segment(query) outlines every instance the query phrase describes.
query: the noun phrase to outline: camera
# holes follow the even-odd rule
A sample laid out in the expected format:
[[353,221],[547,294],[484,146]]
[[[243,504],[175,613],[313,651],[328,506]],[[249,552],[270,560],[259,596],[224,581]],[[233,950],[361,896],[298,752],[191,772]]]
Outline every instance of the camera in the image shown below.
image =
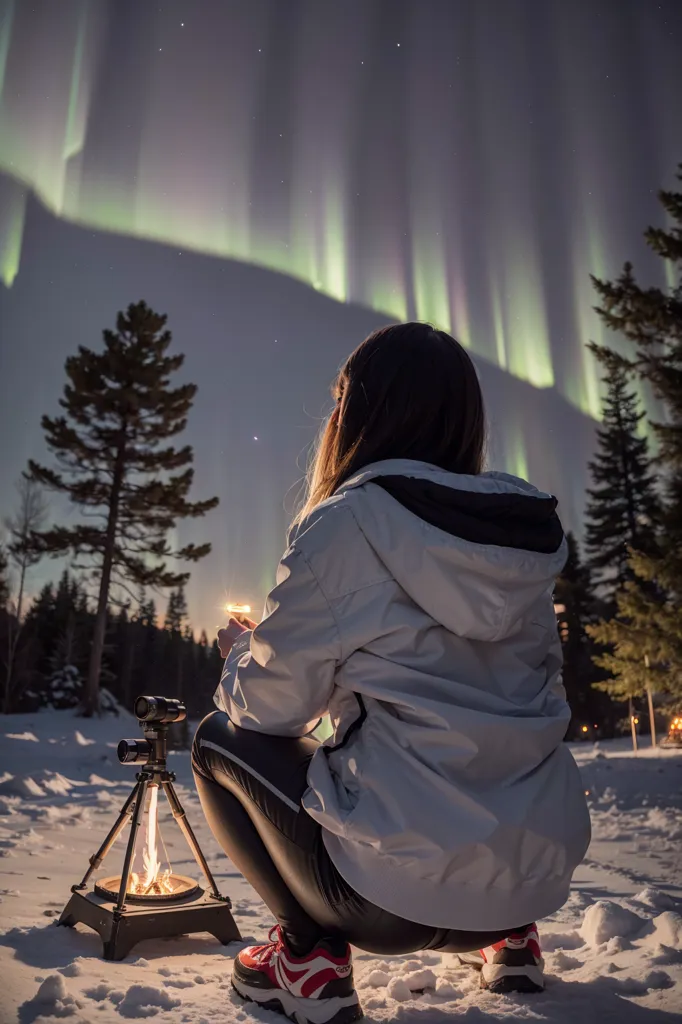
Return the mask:
[[134,703],[134,713],[143,729],[144,737],[137,739],[123,739],[118,743],[117,752],[119,762],[123,764],[137,763],[154,764],[165,763],[168,743],[168,725],[186,720],[186,705],[178,699],[159,696],[139,696]]
[[155,696],[140,696],[134,701],[134,715],[140,722],[147,723],[169,724],[182,721],[186,718],[186,706],[178,699]]
[[123,764],[130,763],[148,762],[152,754],[152,745],[148,739],[123,739],[119,741],[117,748],[117,754],[119,762]]

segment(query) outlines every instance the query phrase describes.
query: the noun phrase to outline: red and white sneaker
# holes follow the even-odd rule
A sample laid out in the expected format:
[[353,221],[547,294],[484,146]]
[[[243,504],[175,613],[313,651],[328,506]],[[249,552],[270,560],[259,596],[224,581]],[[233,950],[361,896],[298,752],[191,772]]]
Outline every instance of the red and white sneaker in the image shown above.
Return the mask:
[[541,954],[536,924],[531,924],[521,931],[512,933],[504,939],[490,946],[475,952],[458,954],[460,962],[473,966],[480,970],[480,986],[495,993],[524,992],[539,992],[544,990],[543,960]]
[[235,958],[232,975],[232,985],[238,994],[268,1009],[282,1013],[298,1024],[349,1024],[362,1018],[363,1014],[354,986],[350,946],[323,939],[307,956],[299,957],[293,954],[287,946],[280,928],[276,926],[269,933],[270,943],[244,948]]

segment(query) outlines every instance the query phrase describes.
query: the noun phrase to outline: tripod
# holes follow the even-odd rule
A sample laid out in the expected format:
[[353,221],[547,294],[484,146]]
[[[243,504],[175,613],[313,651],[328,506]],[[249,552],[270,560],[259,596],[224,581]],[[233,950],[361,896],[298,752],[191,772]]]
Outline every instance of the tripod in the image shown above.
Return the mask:
[[[209,931],[224,945],[241,937],[232,916],[230,898],[221,895],[174,787],[175,775],[167,769],[167,723],[143,723],[144,741],[120,741],[119,760],[129,762],[148,758],[136,777],[136,782],[112,827],[97,851],[89,860],[89,866],[81,882],[72,886],[72,895],[57,924],[71,926],[81,922],[99,931],[104,943],[104,959],[121,960],[139,939],[175,935],[186,932]],[[208,884],[209,893],[196,886],[181,896],[170,896],[161,904],[139,895],[130,899],[129,884],[139,829],[142,823],[148,791],[154,785],[165,793],[173,816]],[[102,863],[129,820],[131,825],[115,904],[99,886],[87,892],[91,875]]]

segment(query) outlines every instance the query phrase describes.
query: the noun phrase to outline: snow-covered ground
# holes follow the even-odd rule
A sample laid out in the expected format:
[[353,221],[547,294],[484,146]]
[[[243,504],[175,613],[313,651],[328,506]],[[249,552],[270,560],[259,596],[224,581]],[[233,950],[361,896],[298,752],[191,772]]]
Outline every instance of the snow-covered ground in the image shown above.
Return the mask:
[[[118,765],[115,748],[119,737],[139,735],[136,721],[128,716],[86,722],[65,711],[0,718],[0,1024],[44,1024],[67,1016],[72,1024],[119,1024],[124,1019],[155,1017],[159,1024],[203,1024],[282,1020],[274,1015],[241,1003],[229,986],[230,963],[239,945],[221,947],[207,935],[143,942],[121,963],[103,961],[99,936],[84,928],[56,928],[55,922],[88,861],[110,827],[134,780],[134,767]],[[359,952],[356,957],[357,985],[369,1020],[429,1024],[459,1017],[472,1024],[522,1020],[568,1024],[664,1024],[682,1020],[682,752],[644,749],[634,758],[625,740],[573,747],[582,772],[593,815],[594,838],[586,860],[576,874],[571,898],[562,910],[540,924],[549,980],[545,994],[502,998],[479,991],[477,975],[448,954],[428,953],[385,959]],[[204,823],[192,783],[187,752],[170,755],[180,794],[222,890],[233,898],[236,918],[245,940],[264,938],[272,921],[260,899],[222,854]],[[173,822],[161,825],[174,869],[197,878],[194,862]],[[121,839],[105,864],[109,875],[120,869]]]

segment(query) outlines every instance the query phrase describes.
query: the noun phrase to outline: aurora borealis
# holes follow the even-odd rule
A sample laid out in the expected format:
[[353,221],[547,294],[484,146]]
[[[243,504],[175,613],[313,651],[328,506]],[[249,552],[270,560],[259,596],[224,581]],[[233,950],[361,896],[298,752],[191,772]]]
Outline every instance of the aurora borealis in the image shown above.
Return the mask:
[[200,392],[188,439],[197,447],[197,490],[221,494],[220,517],[211,528],[217,563],[197,570],[213,596],[193,594],[205,622],[225,597],[257,605],[275,568],[287,516],[281,503],[324,404],[326,385],[339,362],[367,331],[388,319],[425,318],[450,331],[473,351],[485,385],[499,465],[557,492],[568,525],[579,529],[592,424],[601,400],[596,368],[584,342],[604,339],[588,274],[613,277],[628,258],[651,284],[668,284],[641,240],[644,228],[661,218],[655,190],[670,186],[682,151],[682,5],[676,0],[114,0],[0,0],[0,430],[14,441],[0,462],[0,514],[9,511],[11,483],[40,443],[39,416],[57,405],[64,359],[78,343],[93,345],[118,308],[142,297],[165,312]]
[[646,197],[669,178],[682,152],[676,101],[682,90],[679,4],[632,0],[596,3],[591,0],[251,0],[140,2],[136,0],[3,0],[0,30],[0,168],[13,178],[0,209],[2,272],[6,285],[20,272],[24,207],[30,189],[59,217],[93,227],[165,242],[179,248],[243,260],[290,275],[340,301],[357,303],[397,319],[428,319],[453,332],[480,357],[541,388],[555,385],[568,400],[592,416],[598,413],[598,387],[584,341],[598,333],[588,273],[609,273],[633,247],[653,210]]

